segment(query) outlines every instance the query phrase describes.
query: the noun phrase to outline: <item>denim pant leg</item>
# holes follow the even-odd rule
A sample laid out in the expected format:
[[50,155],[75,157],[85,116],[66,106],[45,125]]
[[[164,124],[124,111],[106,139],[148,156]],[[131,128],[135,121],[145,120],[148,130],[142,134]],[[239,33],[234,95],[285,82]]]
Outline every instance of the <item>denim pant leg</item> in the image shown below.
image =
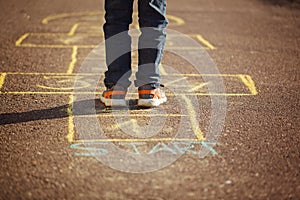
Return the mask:
[[138,71],[136,74],[135,86],[139,87],[146,84],[150,84],[154,87],[159,87],[161,79],[159,69],[159,65],[161,61],[164,47],[166,40],[166,36],[165,29],[168,23],[166,16],[166,0],[138,0],[139,21],[139,25],[141,29],[142,34],[139,38],[139,48],[138,52],[139,56]]
[[110,88],[117,83],[121,85],[126,88],[129,87],[130,83],[129,78],[131,74],[131,38],[128,34],[129,26],[132,22],[133,0],[105,0],[105,19],[106,21],[103,27],[104,31],[106,52],[106,62],[108,69],[105,73],[104,83],[106,87]]

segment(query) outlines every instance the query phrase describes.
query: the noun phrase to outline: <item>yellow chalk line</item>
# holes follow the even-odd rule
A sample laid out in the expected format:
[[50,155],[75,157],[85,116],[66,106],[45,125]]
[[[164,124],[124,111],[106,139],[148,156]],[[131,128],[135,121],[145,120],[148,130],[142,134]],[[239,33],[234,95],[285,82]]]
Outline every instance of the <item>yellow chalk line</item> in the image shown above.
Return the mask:
[[167,17],[169,20],[173,20],[177,23],[173,25],[179,26],[183,25],[185,23],[184,20],[178,17],[171,15],[167,15]]
[[78,76],[76,75],[81,76],[81,75],[88,76],[94,75],[91,73],[82,73],[78,74],[76,73],[70,74],[63,72],[65,73],[59,73],[53,72],[55,73],[49,72],[6,72],[7,74],[12,75],[42,75],[57,76],[62,76],[66,75],[71,76]]
[[87,11],[85,12],[68,13],[63,13],[49,16],[43,19],[42,22],[43,24],[47,24],[51,21],[63,18],[79,16],[87,16],[103,14],[103,12],[101,11]]
[[94,142],[129,142],[127,143],[134,142],[157,142],[170,141],[170,142],[174,141],[178,141],[195,142],[203,141],[206,139],[201,140],[197,139],[183,138],[131,138],[133,139],[128,138],[124,139],[118,138],[112,139],[114,138],[109,138],[105,139],[101,139],[83,140],[74,140],[73,143],[77,143]]
[[[15,75],[63,75],[86,76],[95,76],[95,74],[93,73],[74,73],[70,74],[66,73],[61,73],[43,72],[2,72],[5,73]],[[242,74],[168,74],[168,76],[179,76],[196,77],[200,77],[204,76],[204,77],[208,76],[215,77],[235,77],[239,78],[242,76],[248,76],[250,75]],[[98,76],[97,73],[96,76]]]
[[7,74],[5,73],[1,73],[0,76],[0,90],[1,90],[4,84],[5,79]]
[[63,21],[58,22],[57,24],[53,24],[53,26],[57,25],[62,26],[70,26],[74,24],[76,22],[80,22],[80,25],[93,26],[98,26],[98,28],[101,27],[99,28],[103,28],[100,26],[104,24],[100,22],[102,21],[97,22],[99,21],[95,22],[91,21],[80,21],[77,17],[75,20]]
[[[25,34],[29,34],[31,36],[49,36],[51,37],[59,35],[69,35],[70,31],[68,33],[64,32],[30,32]],[[102,32],[100,33],[95,31],[93,31],[88,32],[77,32],[76,35],[94,36],[99,36],[99,34],[102,34],[104,37],[104,33]],[[73,28],[77,29],[79,25],[79,24],[81,25],[85,24],[81,22],[79,23],[73,24],[69,24],[67,25],[72,25],[72,28],[69,30],[75,29]],[[204,37],[199,34],[185,34],[191,37],[195,37],[199,36],[203,38]],[[168,37],[178,37],[178,35],[170,34],[169,33]],[[98,28],[101,29],[101,27]]]
[[20,37],[16,42],[15,45],[17,46],[21,46],[22,42],[29,36],[29,33],[26,33]]
[[254,82],[251,77],[252,76],[247,75],[239,75],[239,77],[244,84],[248,87],[252,95],[257,95],[258,93]]
[[[22,44],[18,46],[25,47],[40,48],[71,48],[75,46],[75,45],[46,45],[40,44],[24,43],[26,44]],[[85,48],[89,49],[92,48],[90,49],[97,47],[97,45],[76,45],[79,48]]]
[[70,90],[74,90],[74,87],[60,88],[50,87],[37,84],[36,86],[43,89],[50,90],[61,90],[65,91]]
[[241,74],[171,74],[168,76],[172,75],[170,76],[179,76],[194,77],[201,77],[205,76],[218,77],[237,77]]
[[76,46],[75,45],[72,49],[72,53],[71,60],[70,65],[69,63],[67,74],[72,74],[76,63],[77,61],[78,47]]
[[131,124],[133,125],[132,131],[135,132],[139,127],[137,123],[137,120],[135,119],[129,119],[131,120],[122,123],[118,123],[111,126],[110,128],[111,130],[115,130],[121,128],[123,126],[125,126]]
[[198,139],[199,140],[201,141],[204,140],[204,135],[199,126],[199,122],[197,120],[196,116],[197,116],[196,112],[193,107],[191,100],[184,95],[181,95],[182,98],[185,102],[187,107],[187,111],[189,114],[190,120],[192,127],[192,129],[194,133]]
[[[39,44],[26,43],[18,45],[22,47],[39,48],[70,48],[74,46],[74,45],[68,45],[50,44]],[[196,47],[169,47],[165,49],[172,50],[196,50],[200,48]],[[88,49],[92,49],[98,46],[96,45],[84,45],[76,44],[77,47],[80,48]],[[211,49],[209,48],[204,48],[207,49]]]
[[160,64],[159,67],[161,75],[167,75],[167,73],[164,68],[162,64]]
[[[16,46],[29,47],[36,48],[34,47],[43,48],[69,48],[74,46],[75,45],[59,44],[40,44],[26,43],[22,44],[22,43],[28,36],[33,35],[51,37],[71,36],[74,36],[77,29],[79,25],[77,22],[76,24],[74,24],[70,31],[67,33],[27,33],[21,36],[16,42]],[[195,37],[207,47],[204,49],[210,49],[212,50],[216,48],[206,40],[200,35],[197,35],[191,34],[191,36],[197,36]],[[167,49],[171,49],[189,50],[198,49],[198,47],[185,47],[169,46],[171,47],[167,47]],[[78,44],[77,47],[82,48],[94,48],[98,46],[96,45],[90,45]],[[75,35],[92,36],[99,36],[99,33],[78,33]]]
[[[68,95],[75,94],[102,94],[102,92],[71,92],[73,91],[67,92],[62,91],[56,92],[42,92],[28,91],[24,92],[20,91],[14,91],[12,92],[1,92],[2,95],[41,95],[43,94],[48,95],[46,94],[53,95],[64,95],[70,94]],[[175,94],[171,93],[167,93],[167,96],[176,96],[180,95],[191,96],[252,96],[256,94],[240,93],[210,93],[212,94],[208,93],[177,93]],[[136,95],[133,93],[127,93],[130,95]]]
[[69,34],[67,33],[53,32],[54,33],[49,32],[41,33],[35,33],[31,32],[33,33],[29,33],[29,36],[42,36],[51,38],[56,37],[62,36],[66,36]]
[[68,136],[67,134],[66,138],[70,143],[73,142],[74,136],[74,123],[73,121],[74,117],[72,111],[72,107],[74,100],[74,99],[73,95],[70,95],[69,98],[68,106],[67,110],[68,118]]
[[[124,117],[122,116],[127,117],[129,116],[134,117],[185,117],[189,115],[175,114],[137,114],[133,113],[123,114],[118,114],[112,113],[108,114],[104,113],[99,113],[101,114],[91,115],[79,115],[75,117],[79,117],[85,118],[90,117],[115,117],[113,116],[120,117]],[[123,122],[125,123],[129,123],[129,121],[127,122]]]
[[[93,36],[95,37],[104,36],[104,33],[94,32],[78,32],[75,34],[76,30],[77,31],[79,24],[79,23],[73,25],[69,32],[65,33],[67,32],[32,32],[28,33],[30,37],[31,36],[35,36],[44,37],[52,39],[54,37],[59,37],[63,36],[68,37],[66,36],[71,37],[75,35],[80,36]],[[81,22],[80,25],[82,24]]]
[[[51,39],[51,38],[56,37],[56,38],[59,37],[67,36],[71,37],[75,35],[76,29],[77,31],[78,26],[76,28],[76,24],[70,24],[73,25],[69,32],[68,33],[56,32],[36,33],[32,32],[27,34],[29,35],[27,36],[34,36],[47,37]],[[79,36],[87,36],[85,37],[91,36],[99,38],[104,38],[104,34],[103,33],[93,32],[77,32],[76,35]],[[80,23],[81,26],[83,24],[81,23]],[[78,24],[79,26],[79,23],[77,23]]]
[[[246,96],[257,95],[258,93],[254,82],[251,77],[251,76],[243,74],[170,74],[167,76],[180,76],[193,77],[210,76],[215,77],[213,76],[222,77],[236,77],[240,79],[243,83],[249,89],[251,93],[250,94],[246,93],[226,93],[228,94],[220,93],[214,93],[210,94],[204,93],[195,93],[191,94],[185,93],[179,93],[182,94],[187,95],[208,96]],[[73,76],[95,76],[95,74],[89,73],[79,73],[81,74],[70,73],[70,71],[72,71],[73,66],[70,64],[71,67],[69,72],[67,73],[50,73],[28,72],[4,72],[0,74],[11,75],[45,75],[60,76],[64,75]],[[63,91],[59,92],[51,91],[52,92],[46,91],[42,92],[30,91],[13,91],[9,92],[2,92],[2,94],[91,94],[94,92],[75,92],[75,93],[71,91],[69,92]],[[76,61],[76,48],[74,48],[73,53],[72,59],[74,64]],[[175,94],[170,94],[171,97]],[[96,92],[95,94],[101,94]],[[169,83],[165,84],[168,85]]]
[[[68,33],[64,32],[30,32],[26,34],[29,34],[31,36],[48,36],[53,37],[59,35],[69,35],[70,31]],[[76,35],[91,36],[99,36],[99,34],[102,34],[104,37],[104,33],[102,32],[100,33],[95,31],[93,31],[88,32],[77,32]],[[69,24],[67,25],[72,25],[72,28],[69,30],[71,30],[76,27],[77,30],[79,24],[81,25],[85,24],[81,22],[79,23],[73,24]],[[191,37],[197,38],[196,37],[198,36],[203,38],[203,36],[199,34],[185,34],[187,35]],[[176,34],[171,34],[173,33],[169,34],[168,33],[168,37],[172,39],[172,37],[178,37],[178,35]],[[101,28],[100,26],[99,29]]]
[[68,34],[68,36],[72,36],[76,33],[75,32],[77,29],[79,25],[79,23],[75,23],[77,24],[74,24]]
[[196,37],[197,39],[207,47],[212,50],[216,49],[212,44],[201,36],[202,35],[197,34]]
[[205,86],[209,84],[207,83],[200,83],[200,84],[194,87],[187,91],[189,92],[193,92],[199,89],[204,87]]

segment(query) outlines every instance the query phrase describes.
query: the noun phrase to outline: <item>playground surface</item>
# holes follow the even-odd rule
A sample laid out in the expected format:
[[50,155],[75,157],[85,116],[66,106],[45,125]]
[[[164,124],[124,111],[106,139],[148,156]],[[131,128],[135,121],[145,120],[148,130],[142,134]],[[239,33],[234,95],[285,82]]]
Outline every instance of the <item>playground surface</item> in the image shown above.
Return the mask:
[[[193,67],[188,58],[178,56],[173,52],[195,52],[195,46],[180,42],[182,38],[170,34],[161,67],[162,81],[166,86],[168,102],[159,108],[141,109],[136,106],[136,92],[134,88],[129,93],[129,110],[111,110],[104,107],[98,99],[104,86],[100,84],[105,70],[105,56],[94,51],[103,43],[102,26],[104,22],[103,1],[55,0],[34,1],[30,0],[1,1],[0,26],[0,106],[0,199],[285,199],[300,199],[300,158],[299,115],[300,15],[298,2],[247,0],[190,0],[185,2],[177,0],[168,0],[168,18],[170,23],[168,28],[184,35],[202,47],[200,54],[211,57],[212,73],[202,73]],[[214,118],[214,109],[219,109],[222,130],[215,140],[210,140],[209,131]],[[215,92],[210,88],[221,79],[225,91]],[[131,154],[129,158],[116,154],[111,145]],[[95,130],[92,121],[96,120],[105,137]],[[219,99],[227,105],[214,108],[212,103]],[[131,29],[138,28],[135,12]],[[153,133],[153,125],[159,122],[158,131]],[[133,67],[138,54],[133,52]],[[143,132],[152,136],[143,137]],[[146,156],[137,161],[140,155]]]

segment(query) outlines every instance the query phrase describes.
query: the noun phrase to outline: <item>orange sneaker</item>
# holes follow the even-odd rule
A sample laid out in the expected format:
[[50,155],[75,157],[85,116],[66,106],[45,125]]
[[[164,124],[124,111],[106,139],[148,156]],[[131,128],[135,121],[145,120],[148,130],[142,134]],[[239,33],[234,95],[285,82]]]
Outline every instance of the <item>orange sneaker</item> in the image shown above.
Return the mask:
[[[138,106],[143,107],[156,107],[163,103],[167,101],[167,98],[164,91],[159,88],[154,88],[149,84],[148,84],[138,88],[139,97],[138,102]],[[160,86],[164,87],[163,85]]]
[[123,107],[127,106],[125,98],[127,91],[126,89],[121,86],[115,86],[111,88],[107,88],[102,94],[100,98],[101,102],[105,104],[105,106],[110,107],[112,106]]

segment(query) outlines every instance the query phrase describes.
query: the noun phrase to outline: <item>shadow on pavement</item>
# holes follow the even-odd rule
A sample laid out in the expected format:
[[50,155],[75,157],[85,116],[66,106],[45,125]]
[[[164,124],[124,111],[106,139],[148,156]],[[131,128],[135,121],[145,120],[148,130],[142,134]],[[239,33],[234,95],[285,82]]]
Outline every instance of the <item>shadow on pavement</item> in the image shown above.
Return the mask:
[[286,6],[291,7],[300,8],[300,0],[259,0],[261,1],[265,3],[266,3],[279,6]]
[[[16,113],[6,113],[0,114],[0,125],[12,124],[26,122],[39,120],[52,119],[65,118],[69,116],[68,113],[68,109],[69,105],[67,104],[65,105],[59,106],[57,107],[39,110],[34,110],[26,112]],[[103,105],[99,100],[100,99],[95,99],[93,100],[87,100],[74,102],[74,106],[76,107],[76,111],[73,111],[73,116],[87,115],[91,115],[105,113],[110,113],[114,110],[137,110],[141,109],[137,106],[137,104],[136,100],[129,100],[129,107],[127,108],[108,108]],[[86,105],[95,105],[94,109],[92,107]]]

